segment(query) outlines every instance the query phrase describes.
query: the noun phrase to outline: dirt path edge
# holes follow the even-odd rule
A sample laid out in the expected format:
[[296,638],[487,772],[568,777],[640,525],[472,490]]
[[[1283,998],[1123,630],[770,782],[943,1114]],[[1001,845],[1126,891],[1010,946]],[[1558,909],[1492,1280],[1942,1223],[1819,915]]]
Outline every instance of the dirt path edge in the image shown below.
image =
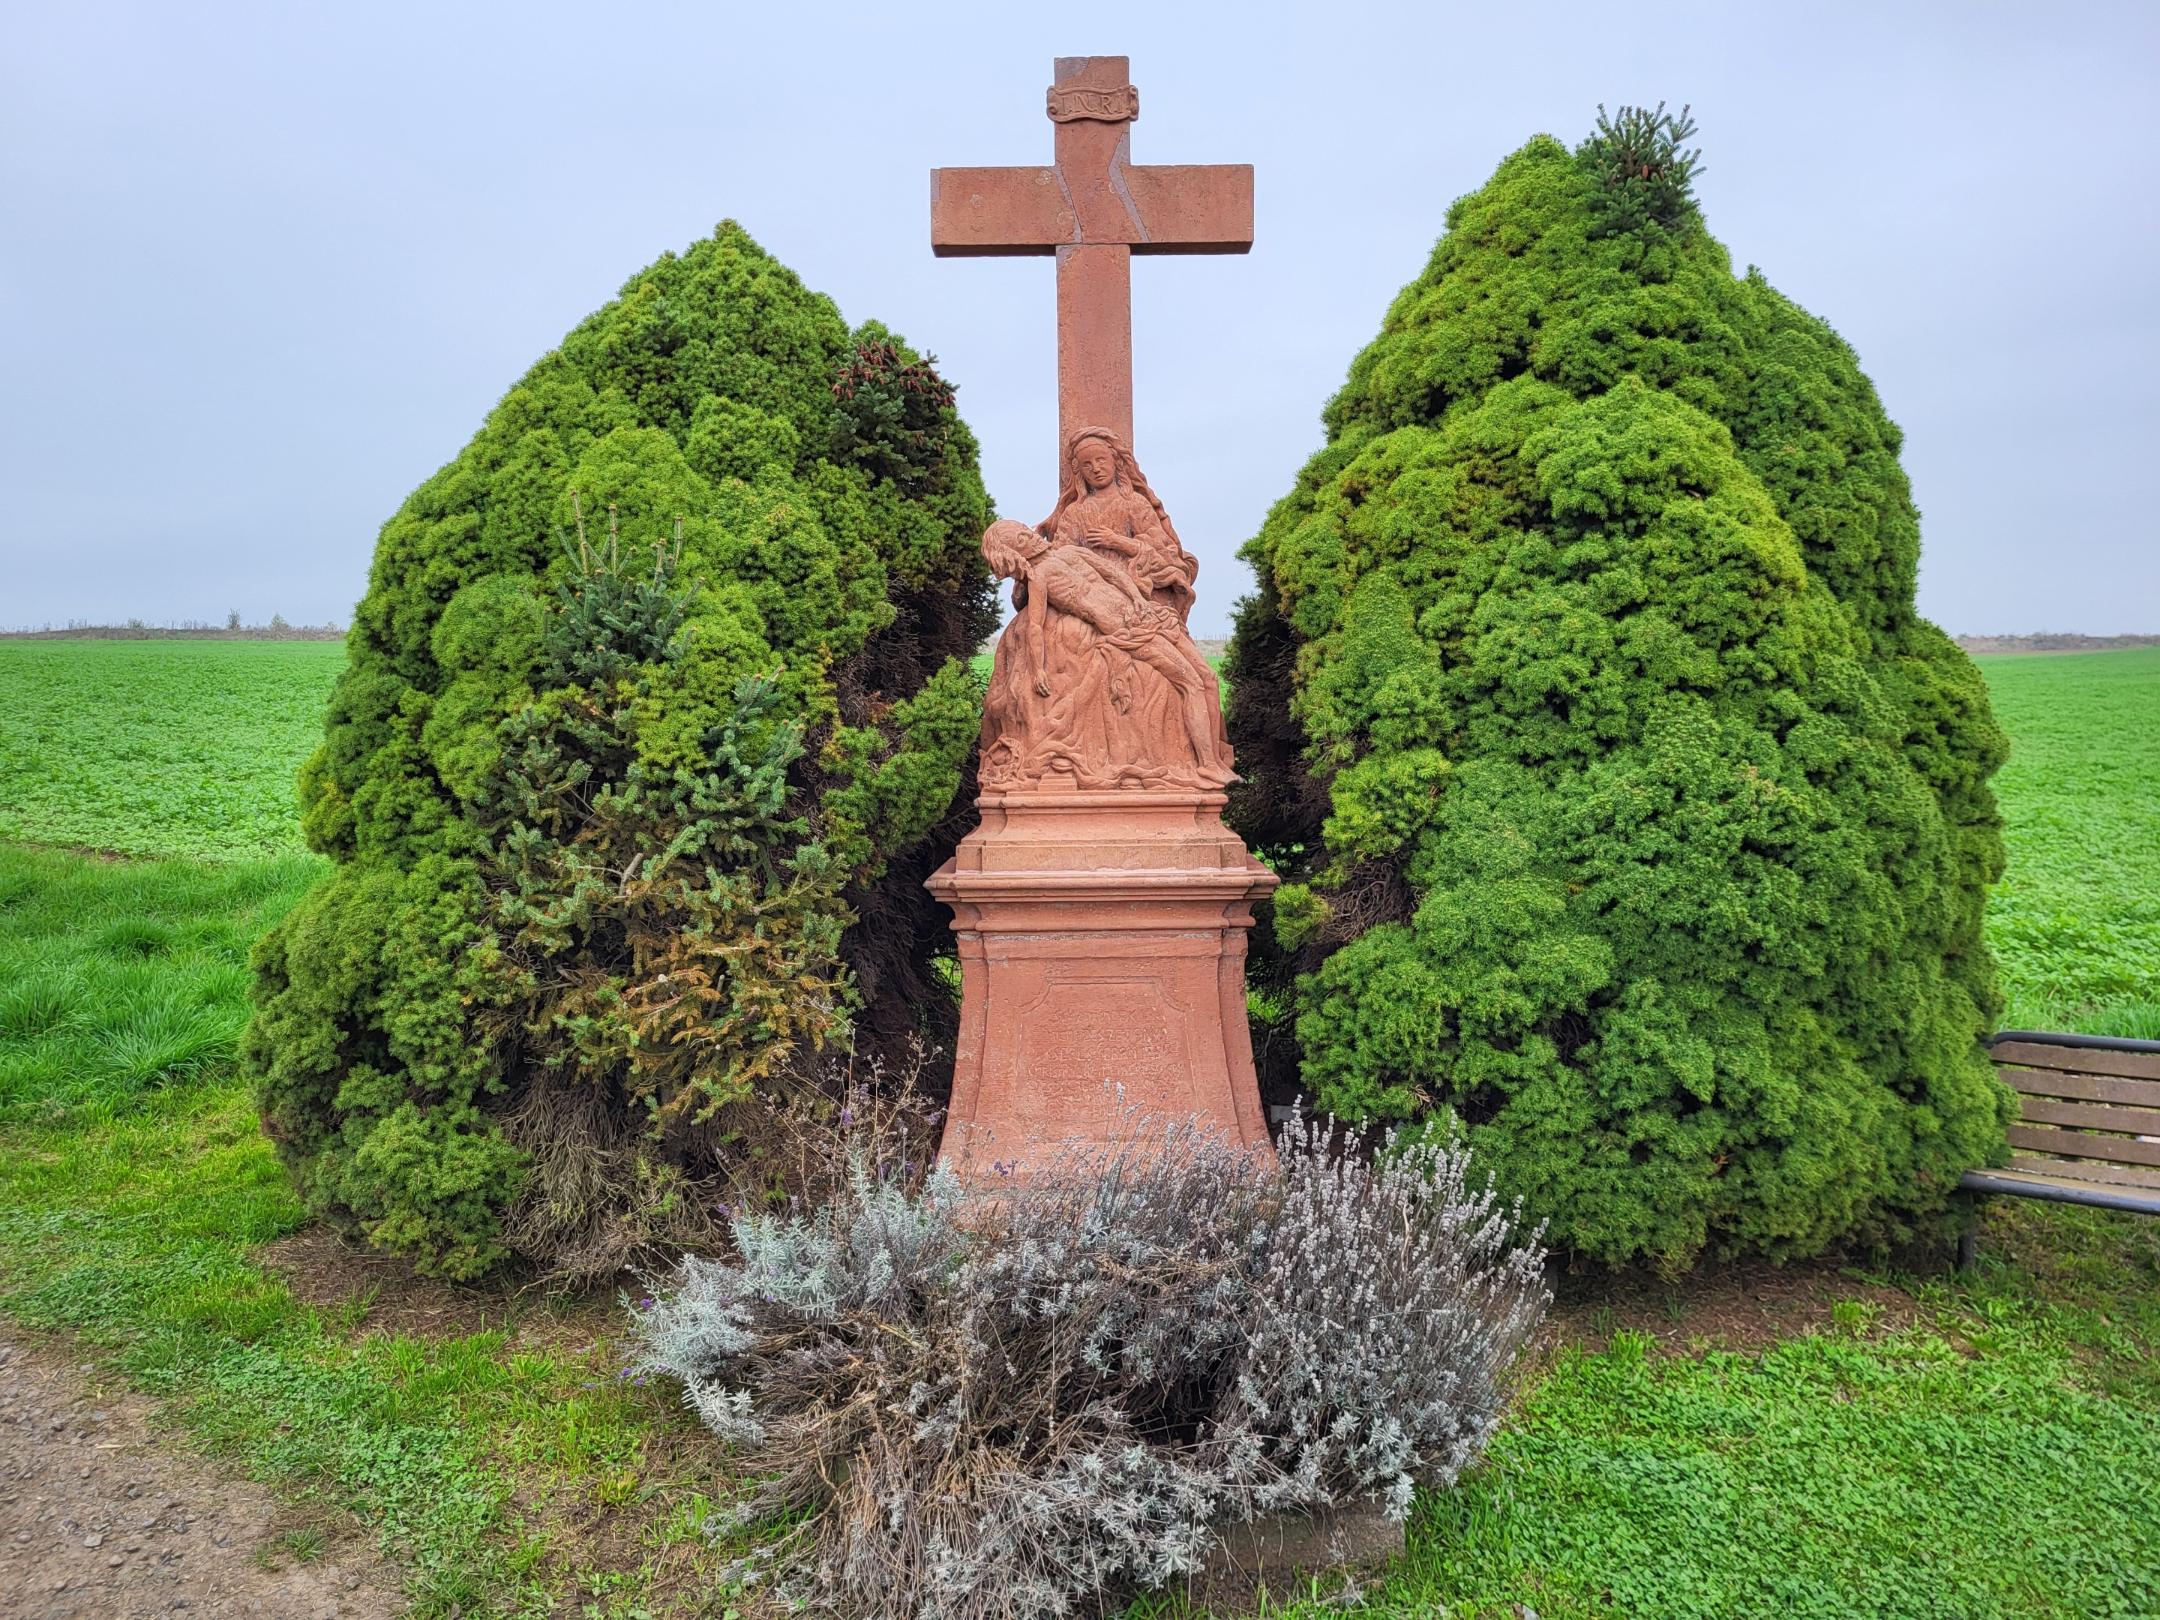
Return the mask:
[[400,1572],[377,1555],[348,1519],[310,1515],[282,1503],[261,1485],[231,1476],[206,1459],[187,1453],[154,1427],[155,1402],[116,1386],[66,1346],[0,1320],[0,1614],[11,1620],[137,1620],[178,1615],[188,1620],[387,1620],[403,1611]]

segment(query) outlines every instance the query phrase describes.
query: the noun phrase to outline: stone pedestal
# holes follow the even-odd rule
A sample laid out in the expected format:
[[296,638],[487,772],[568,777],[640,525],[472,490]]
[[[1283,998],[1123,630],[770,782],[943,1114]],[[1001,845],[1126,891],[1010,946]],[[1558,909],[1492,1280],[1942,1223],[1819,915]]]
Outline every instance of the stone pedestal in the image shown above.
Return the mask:
[[1057,791],[1054,776],[1041,789],[983,794],[980,825],[926,884],[953,912],[963,979],[963,1006],[952,1097],[939,1155],[973,1185],[1022,1181],[1066,1145],[1114,1141],[1122,1106],[1145,1115],[1195,1117],[1234,1144],[1264,1150],[1269,1143],[1246,1022],[1244,963],[1253,907],[1278,881],[1222,822],[1223,793],[1175,791]]

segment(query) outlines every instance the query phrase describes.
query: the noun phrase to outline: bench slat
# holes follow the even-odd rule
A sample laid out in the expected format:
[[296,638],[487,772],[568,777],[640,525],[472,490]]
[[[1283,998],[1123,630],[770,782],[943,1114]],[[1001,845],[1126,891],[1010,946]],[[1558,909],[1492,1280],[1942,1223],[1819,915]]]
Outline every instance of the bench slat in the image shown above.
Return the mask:
[[2084,1159],[2102,1159],[2116,1162],[2160,1166],[2160,1143],[2056,1129],[2045,1129],[2014,1122],[2007,1130],[2008,1140],[2013,1146]]
[[2023,1099],[2021,1117],[2026,1123],[2042,1123],[2143,1136],[2160,1137],[2160,1109],[2111,1107],[2089,1103],[2034,1096]]
[[2139,1079],[2160,1080],[2160,1053],[2111,1051],[2103,1049],[2050,1045],[2019,1040],[1994,1043],[1990,1053],[1998,1064],[2019,1064],[2043,1069]]
[[2036,1069],[2003,1067],[1997,1071],[2003,1082],[2021,1093],[2154,1108],[2160,1108],[2160,1081],[2149,1081]]
[[2160,1192],[2160,1171],[2113,1163],[2014,1156],[2008,1169],[2020,1172],[2066,1177],[2075,1180],[2143,1188]]

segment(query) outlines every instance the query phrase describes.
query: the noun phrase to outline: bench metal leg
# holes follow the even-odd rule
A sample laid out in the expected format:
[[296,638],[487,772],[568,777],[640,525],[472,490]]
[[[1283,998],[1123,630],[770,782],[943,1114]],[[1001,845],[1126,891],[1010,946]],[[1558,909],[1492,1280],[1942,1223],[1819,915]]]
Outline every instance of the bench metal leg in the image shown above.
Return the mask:
[[1956,1269],[1961,1273],[1968,1273],[1973,1270],[1977,1259],[1977,1230],[1979,1218],[1978,1198],[1968,1193],[1958,1195],[1955,1201],[1959,1217],[1956,1251]]

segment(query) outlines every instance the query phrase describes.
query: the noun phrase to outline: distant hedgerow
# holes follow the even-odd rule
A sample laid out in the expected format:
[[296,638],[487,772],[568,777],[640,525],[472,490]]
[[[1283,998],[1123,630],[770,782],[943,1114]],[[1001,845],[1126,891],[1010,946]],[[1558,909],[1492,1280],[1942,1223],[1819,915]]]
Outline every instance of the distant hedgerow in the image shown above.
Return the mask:
[[247,1053],[266,1122],[314,1207],[441,1272],[468,1277],[515,1253],[562,1275],[604,1275],[654,1240],[692,1241],[713,1231],[712,1184],[739,1151],[745,1105],[841,1033],[870,1052],[945,1033],[952,1012],[930,960],[949,935],[920,881],[954,843],[980,705],[967,660],[995,618],[976,543],[989,515],[970,436],[932,363],[874,324],[849,334],[835,309],[732,226],[642,272],[513,387],[460,455],[422,485],[384,527],[320,747],[301,775],[304,829],[337,869],[262,945]]
[[1740,279],[1693,211],[1691,122],[1656,111],[1607,120],[1577,154],[1539,137],[1448,211],[1448,230],[1325,411],[1328,440],[1244,551],[1260,575],[1230,650],[1231,730],[1243,774],[1234,819],[1286,877],[1257,969],[1289,1011],[1262,1051],[1286,1049],[1325,1109],[1458,1132],[1566,1246],[1606,1259],[1683,1264],[1705,1247],[1795,1256],[1852,1235],[1896,1236],[1941,1208],[1962,1170],[2000,1151],[2007,1102],[1979,1046],[1999,1007],[1980,911],[2003,856],[1989,778],[2005,751],[1974,664],[1914,609],[1919,527],[1891,424],[1849,347],[1752,272]]

